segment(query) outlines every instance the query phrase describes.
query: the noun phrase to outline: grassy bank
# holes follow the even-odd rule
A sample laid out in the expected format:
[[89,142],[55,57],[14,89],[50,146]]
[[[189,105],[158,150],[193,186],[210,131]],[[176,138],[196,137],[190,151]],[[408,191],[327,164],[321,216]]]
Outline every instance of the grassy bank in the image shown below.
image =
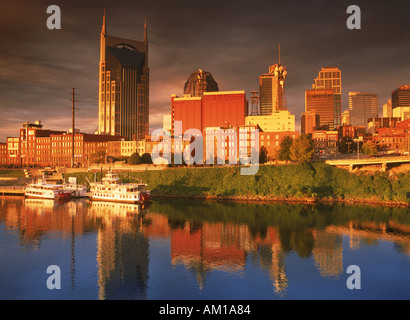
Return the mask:
[[[387,172],[365,173],[351,173],[346,170],[334,167],[321,162],[314,163],[296,164],[273,166],[260,166],[258,173],[252,176],[240,175],[239,167],[191,168],[183,168],[146,172],[131,172],[119,173],[124,182],[130,182],[139,177],[148,184],[152,194],[157,195],[214,198],[223,198],[241,200],[254,200],[314,201],[376,202],[394,202],[408,205],[410,201],[410,172],[391,175]],[[85,175],[90,180],[94,179],[94,173],[81,173],[76,175],[80,181],[85,181]],[[97,173],[98,180],[101,173]]]

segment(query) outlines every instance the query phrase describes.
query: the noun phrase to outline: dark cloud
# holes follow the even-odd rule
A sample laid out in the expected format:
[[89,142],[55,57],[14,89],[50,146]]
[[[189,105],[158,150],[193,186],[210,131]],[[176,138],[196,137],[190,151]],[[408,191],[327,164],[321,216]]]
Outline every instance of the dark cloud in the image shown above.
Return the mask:
[[409,83],[410,65],[410,8],[409,1],[355,1],[362,13],[362,30],[351,31],[346,28],[346,9],[352,3],[345,1],[261,1],[230,1],[152,1],[54,1],[62,10],[62,30],[48,30],[46,26],[48,1],[3,0],[0,5],[0,112],[0,141],[4,141],[5,136],[16,136],[22,122],[40,120],[49,128],[68,130],[71,126],[70,91],[74,86],[78,93],[78,127],[87,132],[93,132],[97,126],[99,39],[104,7],[107,14],[107,30],[109,34],[135,39],[142,39],[144,18],[148,19],[150,78],[150,116],[152,129],[161,125],[162,115],[170,111],[170,94],[181,94],[186,80],[193,71],[201,68],[211,72],[222,90],[246,90],[248,97],[251,90],[258,88],[258,76],[267,71],[269,65],[277,62],[279,42],[281,46],[281,60],[288,68],[286,94],[289,110],[299,118],[304,109],[304,90],[309,89],[321,66],[338,66],[342,71],[343,109],[348,109],[347,95],[349,91],[362,91],[378,93],[380,106],[387,101],[392,90],[403,84]]

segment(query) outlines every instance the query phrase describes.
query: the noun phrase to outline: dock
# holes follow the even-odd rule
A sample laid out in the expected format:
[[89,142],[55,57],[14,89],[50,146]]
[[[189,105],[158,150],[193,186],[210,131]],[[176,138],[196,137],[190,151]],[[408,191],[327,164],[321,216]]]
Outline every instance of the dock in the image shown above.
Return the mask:
[[0,195],[5,195],[24,196],[24,186],[0,186]]

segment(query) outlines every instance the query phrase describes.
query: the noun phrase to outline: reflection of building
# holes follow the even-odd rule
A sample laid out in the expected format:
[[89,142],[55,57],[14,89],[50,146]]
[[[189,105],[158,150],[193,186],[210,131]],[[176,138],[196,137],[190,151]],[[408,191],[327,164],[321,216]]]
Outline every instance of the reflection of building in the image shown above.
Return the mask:
[[142,139],[149,134],[149,79],[148,56],[148,44],[146,23],[144,29],[144,36],[143,41],[138,41],[111,36],[106,32],[105,13],[100,40],[99,86],[98,132],[101,134],[118,135],[126,137],[130,140],[138,140]]
[[138,229],[142,221],[139,217],[140,207],[136,205],[120,204],[93,202],[91,207],[92,217],[100,219],[100,223],[102,227],[98,229],[97,244],[98,280],[99,288],[99,299],[145,299],[146,295],[148,276],[148,241],[144,235]]
[[377,94],[370,93],[356,92],[349,92],[349,108],[350,124],[354,126],[366,126],[368,118],[378,117],[378,98]]
[[327,231],[318,230],[314,232],[315,246],[312,251],[313,256],[315,263],[321,274],[326,277],[339,277],[343,272],[343,267],[342,242],[343,238],[338,234],[334,234]]
[[[388,246],[394,253],[410,257],[410,224],[402,223],[400,217],[406,208],[396,208],[392,211],[369,206],[332,207],[329,217],[336,217],[337,223],[329,219],[324,227],[320,222],[320,229],[299,227],[307,222],[305,214],[293,215],[294,206],[276,206],[272,212],[277,225],[270,225],[273,221],[261,216],[262,220],[255,225],[249,217],[249,209],[254,207],[218,203],[202,205],[184,203],[184,207],[165,201],[163,205],[154,204],[160,213],[140,211],[136,205],[97,203],[90,204],[76,201],[63,204],[51,201],[5,197],[0,203],[1,219],[4,229],[16,235],[16,247],[42,250],[42,254],[54,254],[54,246],[48,251],[49,241],[70,240],[71,250],[62,250],[58,258],[74,265],[70,270],[74,285],[86,284],[90,288],[98,281],[100,298],[145,299],[148,282],[149,255],[160,254],[158,261],[167,261],[162,265],[153,262],[152,287],[163,285],[160,281],[175,271],[174,267],[170,272],[168,262],[184,266],[196,275],[200,285],[205,285],[205,277],[209,272],[218,271],[241,276],[259,266],[263,270],[255,278],[262,282],[269,276],[275,294],[285,293],[296,272],[304,271],[286,264],[299,262],[295,255],[303,252],[303,257],[311,259],[322,277],[339,277],[343,271],[343,250],[355,250],[364,245],[375,244],[379,241],[393,244]],[[159,252],[153,249],[149,252],[148,242],[153,239],[162,239]],[[97,261],[98,275],[88,264],[84,264],[84,258]],[[362,213],[362,217],[341,223],[346,218],[350,218],[355,211]],[[290,225],[291,220],[279,218],[288,214],[300,220],[293,221],[295,228]],[[291,279],[287,278],[287,269],[293,273]],[[311,238],[314,242],[306,246],[306,240]],[[164,272],[164,277],[156,277],[158,273]],[[299,235],[308,232],[308,238]],[[91,257],[85,257],[84,253],[91,253]],[[257,205],[257,211],[264,206]],[[375,223],[374,216],[380,218]],[[15,267],[5,265],[6,269]],[[97,253],[94,244],[96,238]],[[246,218],[241,214],[246,212]]]
[[171,245],[171,261],[173,265],[182,264],[195,274],[200,290],[205,285],[206,277],[209,272],[216,271],[221,271],[236,274],[242,274],[245,269],[246,258],[250,255],[260,260],[261,266],[268,271],[273,283],[275,293],[283,293],[287,288],[287,277],[285,271],[285,260],[286,254],[282,251],[279,233],[275,227],[268,227],[266,234],[262,238],[259,233],[253,234],[248,226],[240,224],[220,223],[205,222],[197,223],[181,220],[175,220],[160,214],[151,213],[146,217],[153,221],[145,230],[146,235],[152,237],[170,237]]

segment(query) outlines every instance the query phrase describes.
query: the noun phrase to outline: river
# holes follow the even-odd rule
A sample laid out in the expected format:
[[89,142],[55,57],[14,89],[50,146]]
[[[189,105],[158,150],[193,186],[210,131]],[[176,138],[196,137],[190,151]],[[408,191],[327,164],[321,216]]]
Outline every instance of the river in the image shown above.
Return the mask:
[[410,212],[408,208],[354,205],[257,204],[169,199],[154,199],[149,207],[78,200],[66,202],[25,199],[21,197],[0,197],[0,299],[58,299],[103,300],[120,299],[151,300],[210,300],[363,299],[410,299]]

